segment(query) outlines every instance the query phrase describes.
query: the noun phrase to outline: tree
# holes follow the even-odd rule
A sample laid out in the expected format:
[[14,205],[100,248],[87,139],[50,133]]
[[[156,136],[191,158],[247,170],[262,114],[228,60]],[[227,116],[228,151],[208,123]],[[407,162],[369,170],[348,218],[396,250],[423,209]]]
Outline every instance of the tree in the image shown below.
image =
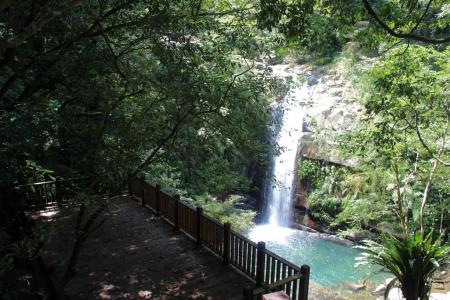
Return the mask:
[[397,232],[392,233],[382,238],[380,243],[367,241],[363,249],[369,253],[362,257],[365,262],[379,264],[394,275],[399,283],[406,299],[427,299],[430,289],[430,281],[435,271],[444,264],[448,263],[449,255],[449,244],[442,239],[444,234],[442,222],[443,211],[428,211],[427,207],[441,205],[441,201],[448,203],[450,199],[440,197],[448,188],[446,181],[448,177],[448,142],[449,111],[447,94],[448,68],[446,61],[447,53],[441,53],[431,48],[416,46],[404,46],[393,50],[389,55],[369,72],[372,89],[365,103],[366,115],[363,125],[344,146],[360,155],[361,163],[382,170],[391,182],[388,187],[392,192],[390,199],[393,205],[393,212],[400,224]]
[[[89,176],[93,182],[111,193],[123,189],[127,176],[140,170],[157,179],[168,169],[180,175],[176,180],[182,181],[182,190],[191,195],[208,193],[215,194],[248,191],[255,174],[251,172],[251,165],[264,162],[267,117],[269,113],[266,82],[268,78],[265,67],[257,67],[251,62],[269,48],[270,40],[257,34],[251,3],[246,1],[201,1],[197,0],[167,1],[118,0],[106,1],[3,1],[0,6],[0,120],[2,144],[0,148],[0,188],[34,180],[33,170],[47,170],[46,175],[68,177]],[[13,200],[2,196],[0,214],[10,214],[3,208]],[[19,243],[26,238],[23,233],[10,231]],[[101,199],[95,198],[98,205],[102,207]],[[82,241],[86,236],[81,234],[77,238]],[[9,250],[10,239],[6,241]]]
[[[436,193],[440,190],[445,189],[445,178],[448,174],[448,157],[447,148],[449,108],[446,94],[447,68],[445,62],[446,53],[441,53],[429,48],[414,46],[396,49],[381,63],[370,72],[370,77],[374,84],[375,90],[365,104],[368,117],[366,121],[367,127],[361,131],[361,150],[366,152],[365,156],[374,159],[379,159],[391,170],[395,195],[394,199],[404,234],[408,232],[410,213],[415,217],[422,233],[424,233],[424,226],[425,208],[430,198],[430,193]],[[419,191],[420,201],[416,195],[407,192],[409,188]]]
[[[25,180],[23,170],[26,160],[32,160],[62,175],[97,174],[106,179],[110,174],[123,174],[145,168],[168,153],[165,148],[175,141],[180,132],[190,127],[198,129],[218,126],[229,137],[239,131],[225,127],[240,126],[235,122],[218,122],[218,117],[226,110],[237,120],[239,115],[255,112],[260,124],[265,124],[268,108],[264,95],[267,90],[263,83],[265,70],[257,70],[248,60],[257,56],[268,47],[252,27],[250,5],[245,2],[216,4],[209,1],[182,1],[178,3],[155,1],[149,6],[145,1],[130,0],[126,1],[95,1],[85,5],[79,1],[68,1],[62,4],[48,3],[40,7],[33,1],[26,1],[16,5],[11,2],[4,3],[1,13],[6,21],[2,35],[1,62],[2,74],[0,80],[2,140],[6,142],[2,152],[2,170],[1,181]],[[245,146],[259,145],[266,133],[261,129],[257,135],[252,134]],[[197,139],[198,135],[190,135],[189,145]],[[29,19],[23,21],[24,11]]]
[[372,52],[376,52],[379,45],[384,43],[393,44],[398,44],[399,40],[406,42],[420,42],[429,44],[444,45],[450,41],[449,35],[449,11],[447,1],[418,1],[414,0],[402,1],[395,0],[383,1],[377,1],[363,0],[359,1],[343,0],[334,1],[304,0],[289,1],[285,0],[278,0],[274,1],[260,1],[258,24],[261,28],[276,29],[285,34],[292,44],[299,45],[313,55],[330,55],[341,49],[348,40],[355,40]]

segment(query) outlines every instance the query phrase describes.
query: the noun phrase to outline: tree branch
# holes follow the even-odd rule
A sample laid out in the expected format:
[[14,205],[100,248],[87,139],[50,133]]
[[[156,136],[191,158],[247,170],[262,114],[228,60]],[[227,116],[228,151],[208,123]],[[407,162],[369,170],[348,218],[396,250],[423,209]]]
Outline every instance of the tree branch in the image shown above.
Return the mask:
[[[382,28],[388,33],[393,36],[398,38],[405,39],[414,40],[426,43],[437,44],[447,43],[450,42],[450,36],[442,39],[434,39],[426,37],[413,34],[412,32],[408,33],[403,33],[397,32],[391,28],[384,22],[380,18],[374,10],[370,4],[368,0],[362,0],[363,3],[366,10],[373,18],[378,24]],[[415,28],[419,27],[417,23]],[[420,18],[423,19],[424,15]],[[430,5],[431,3],[427,4]]]
[[52,10],[53,9],[48,8],[47,11],[35,17],[35,19],[27,26],[26,26],[18,36],[12,40],[0,39],[0,48],[2,52],[6,49],[19,47],[38,32],[42,30],[42,28],[50,22],[56,17],[81,4],[82,0],[72,0],[61,5],[57,8]]
[[132,174],[132,176],[134,176],[141,170],[146,166],[151,163],[159,151],[171,138],[175,136],[182,124],[187,118],[190,114],[190,110],[180,118],[179,118],[174,126],[168,135],[167,135],[159,141],[157,145],[146,159],[139,166]]

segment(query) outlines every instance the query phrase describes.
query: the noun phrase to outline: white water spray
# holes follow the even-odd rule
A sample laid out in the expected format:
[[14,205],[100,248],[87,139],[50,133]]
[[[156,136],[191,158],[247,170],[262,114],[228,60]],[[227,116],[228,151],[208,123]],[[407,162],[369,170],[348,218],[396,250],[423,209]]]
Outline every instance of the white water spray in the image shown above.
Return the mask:
[[306,108],[302,105],[310,99],[309,86],[305,83],[300,87],[296,87],[290,90],[288,94],[280,105],[283,109],[282,124],[277,139],[278,146],[281,147],[281,152],[278,156],[274,158],[273,174],[274,182],[268,192],[267,197],[267,211],[266,216],[269,224],[279,226],[290,226],[292,218],[292,208],[294,193],[294,189],[293,182],[295,177],[297,149],[302,133],[302,126]]

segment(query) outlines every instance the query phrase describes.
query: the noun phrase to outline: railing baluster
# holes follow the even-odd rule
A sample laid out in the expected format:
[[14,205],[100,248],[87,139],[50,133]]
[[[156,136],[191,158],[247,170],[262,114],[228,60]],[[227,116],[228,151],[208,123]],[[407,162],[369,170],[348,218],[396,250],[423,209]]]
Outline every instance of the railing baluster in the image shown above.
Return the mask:
[[263,285],[264,268],[265,250],[265,243],[263,242],[258,242],[257,249],[257,257],[256,276],[256,286],[259,287]]
[[243,248],[242,251],[242,257],[243,255],[242,264],[242,269],[245,273],[246,272],[247,256],[247,243],[246,241],[242,241]]
[[174,225],[175,229],[179,229],[179,209],[180,195],[176,195],[174,198]]
[[228,265],[230,262],[230,250],[229,252],[230,246],[230,238],[231,224],[229,223],[225,223],[223,227],[223,263],[224,265]]
[[244,262],[245,258],[244,253],[245,243],[243,239],[241,238],[239,238],[239,243],[240,251],[239,249],[240,257],[240,262],[239,266],[242,272],[243,271],[244,273]]
[[157,184],[156,187],[156,212],[157,216],[160,216],[161,214],[161,194],[160,189],[161,191],[161,186]]
[[281,270],[281,261],[277,260],[276,273],[276,278],[275,280],[277,281],[282,279]]
[[187,220],[187,215],[186,208],[183,204],[182,207],[182,214],[181,212],[182,219],[183,229],[187,231],[188,233]]
[[[292,283],[292,299],[296,300],[298,299],[297,288],[298,280],[294,280]],[[294,274],[297,274],[297,271],[295,271]]]
[[[288,284],[287,282],[286,292],[289,296],[293,296],[291,294],[291,282],[289,282]],[[293,271],[292,267],[288,266],[287,275],[288,276],[292,275]]]
[[251,266],[251,259],[252,255],[251,257],[252,248],[250,244],[250,243],[247,242],[247,252],[246,257],[247,255],[246,272],[248,274],[250,274]]
[[208,233],[208,246],[211,247],[212,247],[213,234],[212,230],[212,226],[211,222],[209,222],[205,217],[204,220],[205,226],[206,224],[209,226],[205,227],[205,228]]
[[307,265],[302,265],[300,271],[300,272],[302,276],[300,282],[299,292],[300,294],[300,300],[306,300],[308,299],[309,281],[310,271],[310,267]]
[[252,255],[252,268],[251,273],[253,278],[256,278],[256,253],[257,247],[256,249],[253,245],[252,248],[253,248]]
[[141,206],[143,207],[145,205],[144,200],[144,188],[145,178],[145,174],[142,174],[141,177],[141,196],[140,194],[141,198]]
[[61,178],[59,177],[56,178],[55,187],[55,199],[59,206],[60,205],[61,205],[63,200],[62,189],[62,185]]
[[211,223],[205,218],[204,218],[202,226],[205,225],[205,229],[207,240],[206,238],[207,244],[206,242],[207,246],[211,247],[212,236]]
[[272,258],[271,263],[271,273],[270,280],[271,278],[270,283],[276,282],[275,281],[275,273],[276,273],[275,271],[276,263],[275,259]]
[[39,195],[36,202],[37,202],[39,207],[40,206],[42,205],[42,194],[41,187],[39,186],[37,187],[38,195]]
[[235,257],[236,253],[235,244],[235,236],[236,235],[232,234],[230,236],[230,251],[231,263],[235,265],[236,265]]
[[197,207],[196,214],[196,242],[199,247],[201,244],[201,222],[203,210],[201,207]]
[[42,185],[42,194],[43,206],[47,206],[48,201],[47,190],[47,184],[43,184],[45,185]]
[[207,221],[210,223],[211,239],[211,247],[213,251],[213,252],[217,253],[217,251],[216,244],[217,246],[216,239],[216,228],[215,224],[210,221]]
[[215,224],[216,240],[216,250],[218,254],[222,254],[221,247],[222,249],[222,240],[220,238],[222,233],[221,228],[223,226],[219,226]]
[[271,260],[274,258],[270,257],[272,256],[266,255],[265,276],[265,283],[268,284],[270,283],[270,266]]

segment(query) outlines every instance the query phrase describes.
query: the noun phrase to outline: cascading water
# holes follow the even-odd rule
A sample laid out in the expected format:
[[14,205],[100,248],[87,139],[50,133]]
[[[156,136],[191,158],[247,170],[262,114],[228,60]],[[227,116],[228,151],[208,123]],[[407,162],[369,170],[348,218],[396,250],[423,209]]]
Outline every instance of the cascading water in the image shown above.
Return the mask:
[[309,94],[309,89],[306,83],[300,87],[296,87],[290,90],[288,94],[280,104],[282,112],[282,122],[280,130],[277,137],[277,144],[281,149],[281,153],[274,159],[272,184],[271,184],[265,199],[267,205],[266,220],[269,224],[279,226],[290,226],[292,218],[292,206],[294,173],[295,171],[298,143],[302,133],[302,125],[305,114],[303,104],[308,100]]
[[[325,97],[320,98],[320,89],[325,90],[326,86],[321,77],[316,80],[311,80],[312,84],[305,83],[300,86],[292,86],[286,97],[274,109],[274,119],[278,119],[275,140],[281,149],[280,154],[273,159],[271,184],[266,184],[265,195],[266,210],[264,216],[263,224],[256,226],[248,235],[254,242],[265,241],[268,249],[298,265],[306,264],[310,265],[312,280],[319,285],[309,290],[314,299],[333,299],[342,289],[342,299],[373,299],[372,295],[345,293],[346,286],[353,283],[370,278],[375,282],[382,280],[387,275],[381,275],[377,278],[373,276],[374,268],[355,268],[355,257],[361,254],[359,250],[320,234],[297,230],[290,228],[293,218],[294,181],[297,161],[297,150],[305,127],[303,121],[314,109],[320,109],[319,105],[327,104],[329,99]],[[274,74],[283,77],[298,76],[298,72],[287,71],[287,66],[280,65],[273,68]],[[323,296],[325,291],[332,291],[331,295]],[[313,105],[306,107],[305,103]]]

